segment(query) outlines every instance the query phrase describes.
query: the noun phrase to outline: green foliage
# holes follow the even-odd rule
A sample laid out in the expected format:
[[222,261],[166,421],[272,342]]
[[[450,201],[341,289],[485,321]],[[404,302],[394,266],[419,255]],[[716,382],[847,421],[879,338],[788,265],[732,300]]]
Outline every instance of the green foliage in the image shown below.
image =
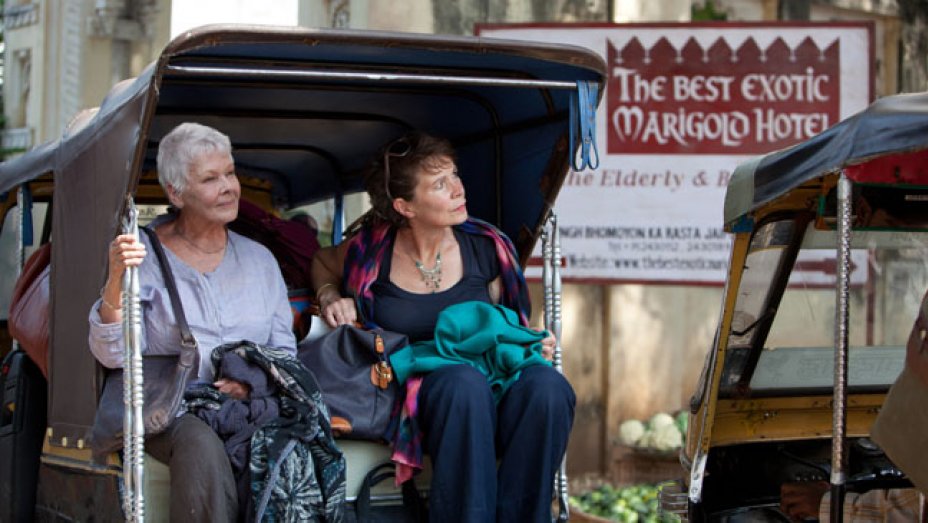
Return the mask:
[[688,423],[689,413],[684,410],[680,410],[675,417],[675,423],[685,439],[688,429]]
[[679,521],[678,517],[667,514],[661,514],[659,510],[658,489],[656,485],[641,484],[618,488],[608,484],[578,496],[571,496],[570,503],[585,513],[623,523],[674,523]]
[[701,6],[695,3],[691,5],[691,21],[727,21],[727,14],[723,11],[716,11],[713,0],[706,0]]
[[0,148],[0,162],[6,159],[12,155],[24,153],[27,151],[25,148]]

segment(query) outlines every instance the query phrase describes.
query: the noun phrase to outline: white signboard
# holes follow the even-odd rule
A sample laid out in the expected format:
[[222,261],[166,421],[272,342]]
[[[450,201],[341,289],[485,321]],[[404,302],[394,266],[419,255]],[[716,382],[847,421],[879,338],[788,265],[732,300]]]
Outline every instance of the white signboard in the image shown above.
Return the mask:
[[571,44],[593,49],[606,60],[609,76],[597,117],[597,141],[601,162],[599,170],[570,173],[556,203],[565,263],[563,277],[575,280],[698,283],[724,283],[730,240],[722,229],[724,193],[733,168],[749,158],[801,142],[866,107],[872,98],[872,27],[869,23],[811,24],[724,24],[646,24],[601,26],[535,25],[479,26],[481,36]]
[[[836,249],[804,249],[799,252],[789,279],[789,285],[800,288],[817,287],[833,288],[837,283],[838,266]],[[863,285],[868,281],[869,253],[866,249],[852,249],[850,255],[850,265],[849,282],[851,286],[858,286]]]

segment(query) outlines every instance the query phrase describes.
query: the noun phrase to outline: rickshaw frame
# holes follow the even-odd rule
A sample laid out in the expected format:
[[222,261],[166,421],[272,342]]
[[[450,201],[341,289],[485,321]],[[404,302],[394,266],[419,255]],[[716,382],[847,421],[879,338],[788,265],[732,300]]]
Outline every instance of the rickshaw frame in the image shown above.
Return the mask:
[[[676,512],[700,522],[704,516],[694,510],[703,500],[707,463],[713,450],[741,444],[832,438],[831,474],[832,496],[831,521],[843,520],[842,504],[847,478],[847,437],[866,438],[885,396],[886,386],[880,391],[848,393],[848,300],[851,229],[861,225],[852,219],[852,191],[855,185],[870,185],[898,191],[923,190],[928,184],[928,173],[922,167],[928,159],[928,94],[888,96],[817,136],[791,147],[740,164],[731,178],[725,201],[725,230],[733,235],[728,277],[724,289],[718,329],[691,403],[689,432],[680,456],[685,472],[685,495],[689,509],[684,511],[668,497],[667,507],[675,506]],[[837,206],[833,224],[838,237],[833,392],[831,397],[799,391],[779,397],[757,396],[748,384],[762,346],[756,348],[737,384],[724,399],[720,397],[729,336],[733,333],[733,315],[753,234],[775,216],[804,214],[806,222],[822,219],[822,203],[836,194]],[[800,225],[771,287],[783,291],[806,227]],[[772,317],[757,319],[761,330],[770,328]],[[926,231],[925,222],[912,224],[908,230]],[[771,313],[776,314],[777,295]]]
[[[0,166],[0,193],[8,193],[3,215],[26,193],[38,199],[51,199],[51,287],[47,427],[43,441],[36,502],[39,512],[69,514],[78,517],[110,514],[120,472],[115,461],[102,465],[91,462],[88,437],[101,384],[102,372],[87,348],[87,314],[105,275],[106,245],[120,227],[128,195],[140,201],[164,201],[153,174],[158,140],[178,122],[192,120],[216,127],[230,136],[245,197],[274,212],[334,197],[336,212],[333,235],[339,236],[344,196],[361,191],[361,171],[367,159],[383,144],[412,128],[447,137],[456,148],[471,214],[496,224],[513,239],[524,266],[548,217],[577,145],[569,137],[570,113],[579,83],[596,87],[594,110],[605,78],[605,62],[594,52],[576,47],[480,38],[258,26],[207,26],[184,33],[166,46],[160,57],[137,78],[116,85],[98,109],[81,112],[59,139]],[[103,479],[107,499],[91,500],[78,492]]]

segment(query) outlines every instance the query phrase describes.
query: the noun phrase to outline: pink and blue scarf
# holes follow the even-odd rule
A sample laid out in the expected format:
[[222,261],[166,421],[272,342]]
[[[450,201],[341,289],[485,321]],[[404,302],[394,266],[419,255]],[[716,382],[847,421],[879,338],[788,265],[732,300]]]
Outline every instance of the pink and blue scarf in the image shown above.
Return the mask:
[[[395,228],[385,221],[362,227],[349,241],[344,264],[345,285],[347,293],[355,298],[364,325],[368,328],[379,328],[373,321],[375,302],[371,287],[378,277],[383,260],[395,238]],[[530,304],[527,287],[519,264],[514,246],[508,237],[491,224],[475,218],[471,218],[457,227],[465,233],[488,237],[494,241],[500,269],[501,285],[500,303],[516,312],[522,325],[529,326]],[[404,398],[397,406],[399,412],[391,432],[394,451],[392,457],[397,466],[396,484],[411,478],[414,472],[422,467],[422,434],[416,425],[415,418],[418,408],[418,393],[422,380],[420,376],[408,379]]]

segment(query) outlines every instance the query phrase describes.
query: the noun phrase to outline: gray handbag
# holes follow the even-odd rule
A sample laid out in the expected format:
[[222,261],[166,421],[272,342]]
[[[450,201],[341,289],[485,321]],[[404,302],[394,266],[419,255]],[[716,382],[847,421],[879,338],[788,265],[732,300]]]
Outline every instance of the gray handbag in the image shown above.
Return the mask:
[[394,404],[399,394],[399,388],[387,359],[389,354],[409,344],[406,335],[380,330],[367,330],[349,325],[342,325],[317,339],[301,343],[298,347],[298,358],[316,377],[331,418],[332,427],[338,436],[351,439],[376,440],[388,439],[386,432],[390,422]]
[[[175,281],[161,244],[154,232],[147,228],[141,228],[148,236],[159,263],[181,337],[178,355],[143,356],[143,381],[144,393],[143,416],[146,436],[157,434],[164,431],[175,419],[181,407],[185,389],[199,365],[199,354],[196,340],[190,331],[177,290]],[[107,371],[102,392],[91,431],[90,443],[94,458],[99,461],[108,454],[122,448],[124,407],[123,392],[123,369],[112,369]]]

